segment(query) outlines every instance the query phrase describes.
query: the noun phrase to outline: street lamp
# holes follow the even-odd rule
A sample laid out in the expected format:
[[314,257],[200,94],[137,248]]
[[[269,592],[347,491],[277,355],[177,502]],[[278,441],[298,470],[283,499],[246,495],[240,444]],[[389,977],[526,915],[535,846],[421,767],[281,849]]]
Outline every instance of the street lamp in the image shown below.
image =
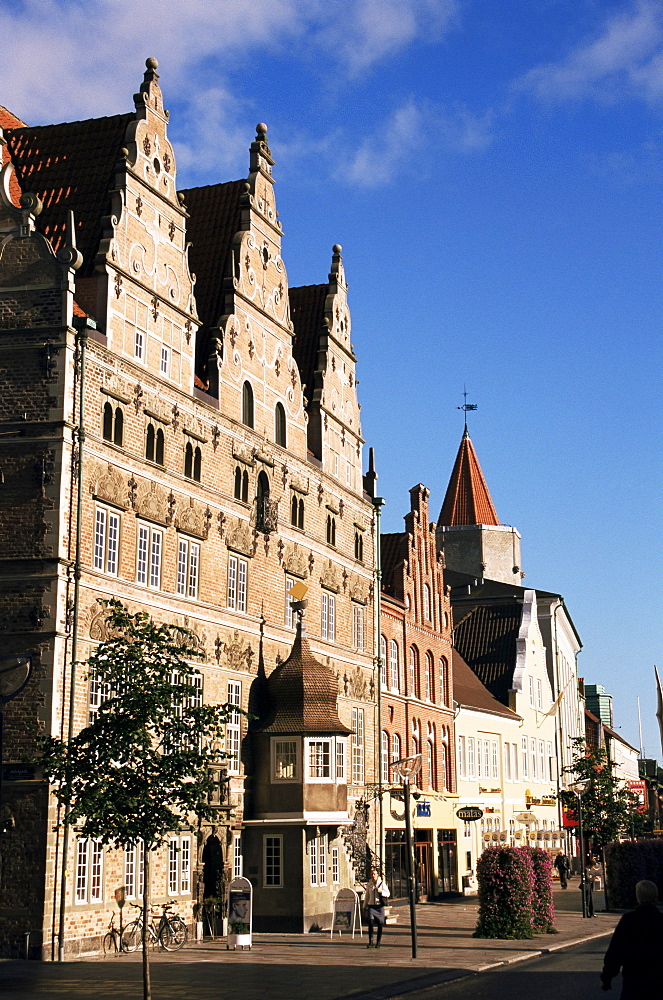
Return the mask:
[[415,887],[413,856],[411,819],[410,808],[410,781],[420,771],[422,764],[422,757],[420,753],[394,762],[390,766],[394,772],[394,776],[402,780],[405,818],[406,846],[406,873],[408,884],[408,890],[410,914],[412,959],[417,958],[417,936],[415,898]]
[[27,654],[19,654],[0,658],[0,835],[14,822],[3,816],[2,805],[3,777],[3,730],[4,706],[21,692],[25,687],[30,677],[32,662],[31,656]]
[[583,827],[582,816],[582,798],[588,790],[590,786],[590,779],[583,779],[577,781],[569,786],[569,790],[573,792],[577,798],[578,823],[580,847],[581,871],[580,875],[581,883],[582,914],[584,919],[590,916],[587,912],[585,865],[585,857]]

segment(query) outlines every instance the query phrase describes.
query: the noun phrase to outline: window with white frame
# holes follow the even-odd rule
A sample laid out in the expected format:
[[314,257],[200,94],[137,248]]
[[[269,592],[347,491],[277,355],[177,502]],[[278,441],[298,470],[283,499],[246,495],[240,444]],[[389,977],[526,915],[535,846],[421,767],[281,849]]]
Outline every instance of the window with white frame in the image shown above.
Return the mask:
[[475,776],[475,741],[474,737],[467,737],[467,777],[473,779]]
[[512,764],[512,769],[513,779],[515,783],[519,780],[518,755],[518,748],[516,743],[511,744]]
[[294,616],[292,607],[293,599],[290,594],[290,589],[294,586],[297,581],[293,576],[286,575],[285,580],[285,623],[286,627],[292,629],[295,625]]
[[299,781],[299,741],[295,739],[280,739],[272,738],[272,744],[273,764],[272,768],[273,780],[278,781]]
[[124,876],[125,894],[127,898],[132,899],[142,897],[144,892],[144,862],[145,854],[143,841],[124,850]]
[[483,739],[478,737],[476,742],[477,750],[477,765],[476,776],[480,779],[484,777],[483,770]]
[[233,841],[233,877],[238,878],[243,876],[243,864],[242,839],[240,834],[234,834]]
[[80,904],[99,902],[103,899],[103,888],[102,884],[103,872],[103,846],[98,840],[84,838],[77,841],[76,866],[75,903]]
[[365,751],[364,741],[365,737],[364,722],[364,709],[352,708],[352,783],[356,785],[363,785],[365,772]]
[[433,682],[432,678],[433,666],[433,659],[432,654],[426,652],[425,663],[425,698],[428,702],[433,700]]
[[240,769],[241,716],[238,710],[241,706],[241,681],[229,680],[227,688],[227,703],[233,707],[229,714],[226,726],[226,750],[229,755],[226,761],[229,774],[238,774]]
[[177,590],[178,594],[193,598],[198,597],[200,554],[200,544],[180,535],[178,543]]
[[392,638],[389,645],[390,654],[389,657],[389,685],[392,691],[399,691],[399,648],[396,641]]
[[94,673],[91,673],[89,679],[89,686],[88,721],[91,726],[96,720],[98,716],[100,707],[102,703],[112,696],[112,689],[110,683],[101,683]]
[[459,735],[457,738],[457,761],[458,771],[460,778],[465,779],[467,775],[466,744],[466,737]]
[[510,744],[505,742],[503,745],[504,767],[504,773],[505,781],[510,782],[512,781],[511,764],[511,748]]
[[308,758],[309,762],[308,775],[309,779],[322,780],[329,780],[333,778],[332,767],[332,759],[331,755],[332,747],[332,741],[329,737],[319,739],[310,739],[307,741],[308,747]]
[[381,685],[383,689],[386,689],[388,681],[387,678],[387,641],[385,636],[381,634],[380,641],[380,658],[381,662],[380,666],[381,672]]
[[498,749],[498,745],[497,741],[491,741],[492,773],[492,779],[499,779],[499,766]]
[[549,779],[552,783],[555,779],[555,772],[554,763],[552,742],[547,742],[546,746],[546,750],[549,766]]
[[353,647],[359,651],[363,651],[364,647],[364,638],[365,610],[364,606],[353,602],[352,607],[352,623]]
[[162,343],[160,354],[160,374],[165,375],[167,378],[170,374],[170,367],[171,359],[170,348]]
[[95,513],[94,552],[94,568],[109,575],[118,576],[120,519],[119,514],[104,507],[97,507]]
[[527,779],[529,777],[528,754],[528,742],[527,737],[523,736],[521,739],[522,761],[522,775],[523,779]]
[[536,686],[537,708],[542,710],[542,682],[540,678],[537,678],[536,682]]
[[145,523],[139,522],[138,527],[136,581],[153,589],[159,589],[161,582],[162,549],[163,535],[162,530]]
[[282,858],[282,835],[267,835],[263,837],[263,884],[264,888],[279,887],[283,886]]
[[311,886],[323,886],[327,884],[326,861],[327,838],[325,834],[312,839],[309,844],[310,878],[310,882]]
[[386,731],[382,731],[381,741],[381,779],[382,783],[387,783],[389,775],[389,748],[390,744],[389,735]]
[[334,846],[331,850],[331,864],[332,882],[337,885],[340,881],[339,849],[340,848]]
[[326,640],[335,641],[335,613],[336,595],[323,589],[321,597],[321,637]]
[[434,751],[434,748],[432,740],[427,740],[427,772],[429,788],[436,789],[437,785]]
[[439,689],[440,703],[445,705],[449,704],[449,697],[447,676],[447,661],[443,656],[439,661]]
[[538,771],[539,781],[546,781],[546,772],[547,772],[545,756],[545,745],[544,741],[539,740],[538,744],[539,764]]
[[409,666],[409,693],[411,697],[419,697],[418,682],[418,652],[415,646],[409,648],[408,658]]
[[228,608],[245,613],[247,608],[247,593],[248,561],[237,555],[229,554],[228,565],[227,604]]
[[537,777],[537,768],[536,741],[534,738],[530,738],[530,745],[531,767],[530,777],[535,781]]
[[190,894],[191,889],[191,839],[189,835],[180,837],[174,836],[169,838],[168,849],[168,895]]
[[336,781],[345,781],[345,740],[339,737],[336,737]]
[[528,678],[529,700],[530,707],[534,707],[534,679],[531,675]]

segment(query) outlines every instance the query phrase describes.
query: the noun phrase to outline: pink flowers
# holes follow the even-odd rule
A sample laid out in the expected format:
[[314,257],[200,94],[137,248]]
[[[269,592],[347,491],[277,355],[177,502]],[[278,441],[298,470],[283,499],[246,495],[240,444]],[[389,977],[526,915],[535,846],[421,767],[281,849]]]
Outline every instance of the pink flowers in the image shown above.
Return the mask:
[[474,937],[523,939],[530,938],[536,933],[553,932],[554,910],[552,900],[552,862],[547,852],[537,848],[488,847],[477,862],[477,873],[479,886],[479,917]]

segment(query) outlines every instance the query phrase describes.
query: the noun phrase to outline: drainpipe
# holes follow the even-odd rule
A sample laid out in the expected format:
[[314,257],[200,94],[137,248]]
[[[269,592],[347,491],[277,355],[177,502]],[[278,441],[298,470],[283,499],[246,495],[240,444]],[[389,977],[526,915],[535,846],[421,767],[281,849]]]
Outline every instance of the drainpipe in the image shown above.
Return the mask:
[[[76,509],[76,535],[74,565],[74,588],[72,622],[71,658],[68,709],[67,743],[71,743],[74,733],[77,651],[78,641],[79,601],[80,589],[83,498],[83,447],[85,439],[84,418],[86,349],[88,334],[87,325],[78,331],[76,339],[78,356],[77,363],[79,382],[79,408],[78,422],[74,434],[78,454],[72,458],[76,463],[76,488],[77,492]],[[68,873],[67,867],[70,833],[70,807],[68,803],[65,807],[63,827],[58,938],[58,961],[63,963],[64,957],[67,877]]]
[[[376,555],[375,562],[376,572],[375,629],[377,684],[377,751],[376,756],[378,764],[379,855],[381,868],[383,868],[385,855],[384,828],[383,789],[382,778],[383,769],[382,754],[382,715],[381,706],[382,692],[381,621],[381,588],[382,574],[381,551],[381,509],[385,502],[384,498],[374,496],[372,500],[374,506],[376,522]],[[380,874],[385,875],[384,869]]]

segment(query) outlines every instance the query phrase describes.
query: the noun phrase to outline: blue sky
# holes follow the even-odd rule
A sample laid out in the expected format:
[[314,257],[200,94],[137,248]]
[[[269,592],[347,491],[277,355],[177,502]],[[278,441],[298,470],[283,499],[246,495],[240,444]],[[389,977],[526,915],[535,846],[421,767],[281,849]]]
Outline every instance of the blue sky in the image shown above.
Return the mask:
[[386,530],[400,529],[411,486],[422,481],[431,489],[432,516],[437,517],[461,434],[463,384],[480,409],[470,415],[470,431],[501,519],[522,531],[525,584],[563,593],[584,644],[578,667],[588,683],[602,683],[614,696],[615,722],[627,739],[638,745],[636,697],[641,696],[645,750],[660,757],[652,665],[661,664],[661,283],[663,120],[663,3],[659,0],[273,0],[110,0],[5,2],[0,11],[0,36],[13,41],[4,50],[0,102],[32,124],[128,111],[147,56],[156,55],[177,150],[180,187],[243,176],[256,121],[268,122],[284,237],[284,255],[291,285],[325,281],[334,242],[342,243],[349,282],[365,439],[376,451]]

